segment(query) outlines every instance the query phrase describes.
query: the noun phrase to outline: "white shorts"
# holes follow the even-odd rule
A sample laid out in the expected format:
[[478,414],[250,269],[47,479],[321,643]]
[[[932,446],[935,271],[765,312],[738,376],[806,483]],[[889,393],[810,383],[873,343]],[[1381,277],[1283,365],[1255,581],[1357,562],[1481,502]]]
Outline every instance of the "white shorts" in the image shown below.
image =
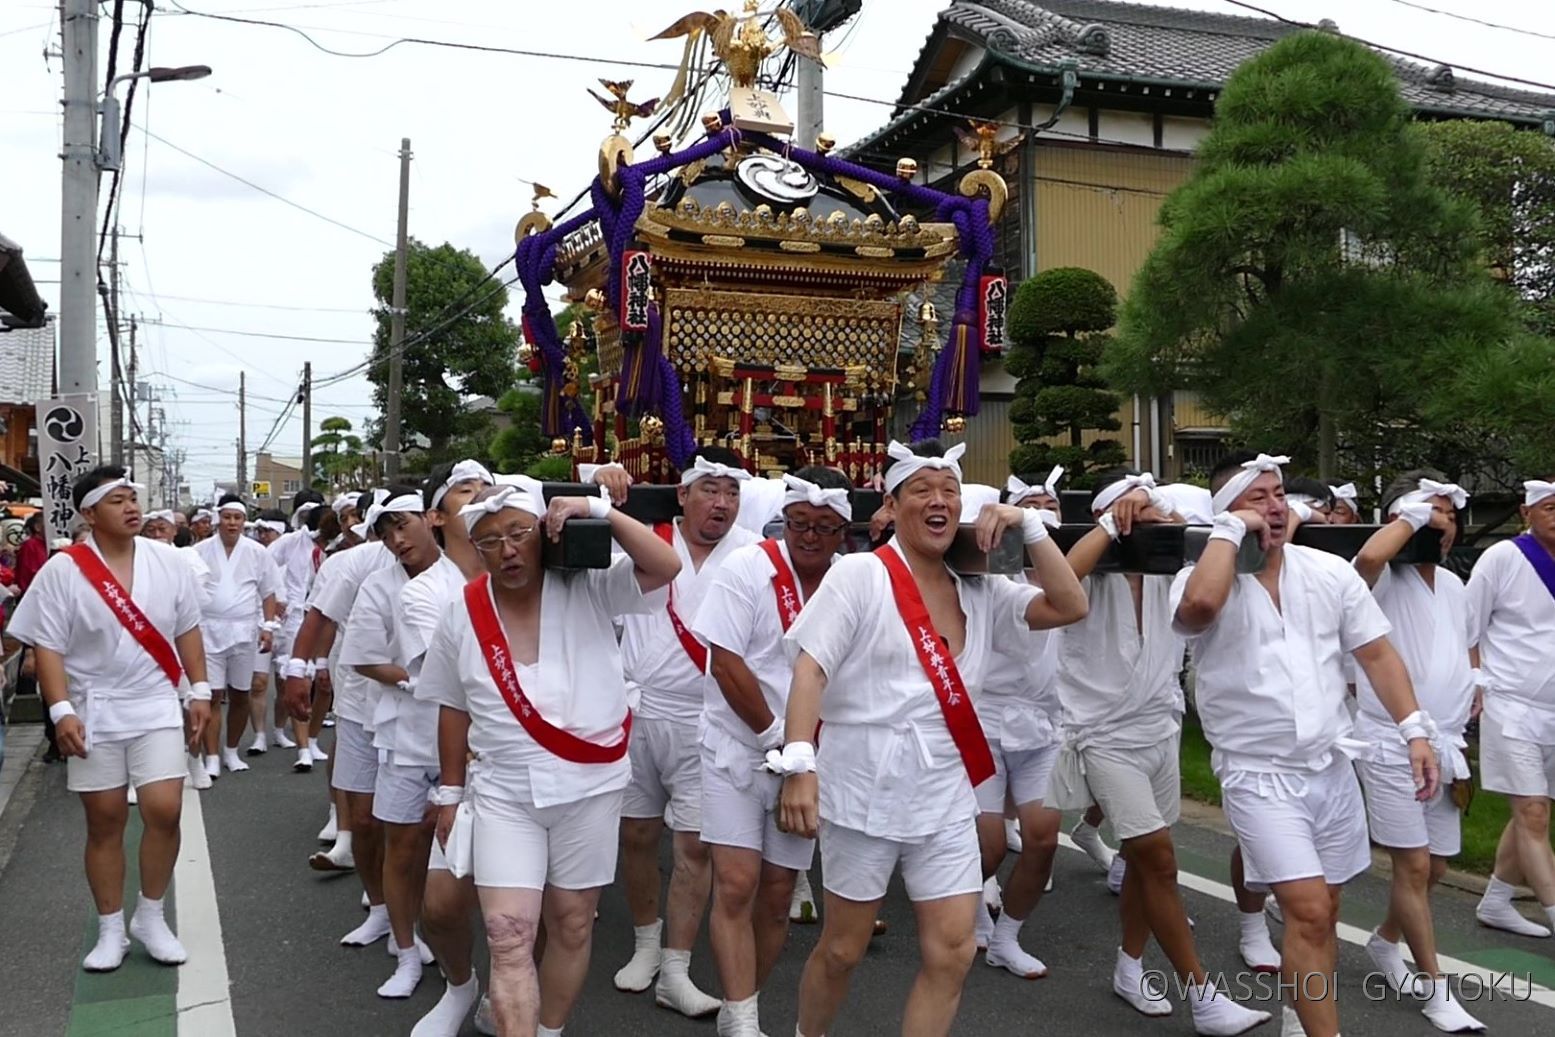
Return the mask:
[[349,793],[374,794],[380,765],[378,751],[372,744],[372,740],[360,723],[342,717],[337,719],[331,786],[335,789]]
[[615,878],[623,790],[610,791],[572,803],[542,808],[481,795],[477,786],[470,796],[474,813],[472,839],[474,881],[478,887],[544,889],[547,885],[566,890],[582,890],[608,886]]
[[759,851],[763,860],[784,868],[807,871],[813,863],[815,841],[783,832],[777,828],[777,809],[782,780],[778,775],[752,769],[752,780],[746,788],[737,787],[728,771],[715,765],[713,751],[702,747],[702,775],[701,838],[705,843]]
[[273,655],[277,665],[283,665],[290,658],[293,644],[302,624],[302,613],[295,609],[289,609],[286,618],[282,620],[281,629],[275,632],[273,639]]
[[425,819],[428,809],[428,793],[439,785],[440,773],[438,769],[413,765],[409,766],[386,761],[379,763],[374,789],[373,816],[382,822],[407,825],[419,824]]
[[1096,804],[1103,810],[1120,840],[1135,838],[1175,825],[1180,816],[1181,804],[1179,732],[1156,745],[1140,748],[1086,748],[1080,752],[1086,784]]
[[273,662],[273,653],[256,649],[253,666],[255,676],[269,679]]
[[1459,812],[1450,795],[1448,783],[1444,782],[1432,799],[1424,803],[1416,801],[1413,776],[1408,761],[1356,761],[1355,768],[1364,792],[1368,824],[1372,840],[1383,847],[1391,849],[1427,848],[1432,856],[1453,857],[1461,851],[1461,829]]
[[182,729],[169,727],[110,741],[94,740],[86,759],[67,757],[67,788],[74,792],[94,792],[131,786],[138,789],[149,783],[186,777],[188,773],[187,751]]
[[904,842],[877,837],[821,819],[819,831],[824,889],[836,895],[855,902],[872,902],[884,898],[893,872],[899,863],[909,900],[919,902],[981,892],[984,883],[975,819],[969,816],[964,822],[915,842]]
[[1555,797],[1555,747],[1508,736],[1488,710],[1481,714],[1480,742],[1481,786],[1484,790],[1515,796]]
[[251,642],[206,655],[207,679],[216,694],[228,689],[247,694],[251,689],[256,666],[257,645]]
[[1032,750],[1003,750],[997,739],[990,739],[989,743],[996,769],[994,776],[981,783],[974,789],[980,812],[1004,814],[1007,790],[1016,807],[1044,801],[1047,797],[1051,777],[1061,746],[1057,743]]
[[636,819],[662,818],[673,831],[698,832],[701,826],[701,756],[697,724],[654,718],[636,718],[628,745],[633,777],[626,790],[621,816]]
[[428,870],[452,871],[445,853],[435,836],[431,841]]
[[1364,803],[1351,761],[1335,752],[1335,761],[1323,772],[1297,776],[1236,772],[1222,778],[1222,807],[1242,849],[1246,886],[1263,891],[1278,883],[1321,876],[1331,886],[1342,885],[1370,868],[1371,858]]

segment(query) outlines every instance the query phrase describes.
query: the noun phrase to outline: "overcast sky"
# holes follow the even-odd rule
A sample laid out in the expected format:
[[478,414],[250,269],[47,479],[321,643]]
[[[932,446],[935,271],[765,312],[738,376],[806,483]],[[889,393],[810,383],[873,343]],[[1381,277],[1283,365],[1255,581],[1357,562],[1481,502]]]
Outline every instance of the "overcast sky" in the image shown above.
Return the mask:
[[[398,140],[413,139],[409,231],[423,241],[467,247],[492,266],[511,251],[513,224],[529,208],[530,180],[548,184],[565,202],[588,183],[610,117],[583,91],[600,77],[636,79],[635,100],[664,94],[674,73],[622,66],[609,59],[676,63],[680,43],[644,39],[692,8],[689,0],[571,0],[567,3],[457,0],[182,0],[189,9],[288,23],[332,50],[360,53],[409,36],[577,55],[594,60],[555,60],[401,44],[379,56],[353,59],[324,53],[293,32],[182,15],[171,0],[159,0],[149,35],[149,64],[209,64],[214,76],[199,82],[141,86],[133,122],[168,143],[131,132],[119,225],[144,239],[122,241],[125,311],[144,320],[140,364],[146,380],[159,387],[197,497],[236,472],[238,371],[247,369],[249,451],[264,443],[309,359],[319,380],[364,358],[372,330],[370,268],[395,234]],[[47,0],[5,0],[0,15],[0,231],[21,243],[52,311],[58,311],[60,199],[58,17]],[[1555,38],[1555,16],[1551,0],[1262,0],[1258,6],[1304,21],[1333,17],[1345,32],[1463,66],[1550,82]],[[945,0],[866,0],[861,17],[826,41],[843,59],[827,76],[827,90],[893,101]],[[359,426],[372,413],[369,385],[360,377],[318,389],[312,418],[344,415]],[[886,120],[887,106],[828,97],[827,130],[844,144]],[[302,441],[300,412],[277,428],[271,452],[296,457]],[[359,232],[343,229],[212,170],[170,144]],[[1240,13],[1228,0],[1179,0],[1171,6]],[[1504,23],[1527,32],[1478,26],[1418,6]],[[103,4],[101,71],[105,69],[111,4]],[[133,22],[121,40],[121,70],[132,61]],[[340,341],[307,342],[253,335],[307,336]],[[99,378],[106,392],[108,365],[104,340]],[[126,18],[138,17],[138,0],[128,0]]]

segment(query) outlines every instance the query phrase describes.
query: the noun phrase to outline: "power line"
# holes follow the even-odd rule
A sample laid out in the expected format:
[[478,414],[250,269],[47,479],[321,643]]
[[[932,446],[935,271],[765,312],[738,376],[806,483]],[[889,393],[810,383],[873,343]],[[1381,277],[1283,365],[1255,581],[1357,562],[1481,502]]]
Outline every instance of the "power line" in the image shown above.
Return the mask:
[[202,304],[296,312],[334,313],[363,315],[371,312],[369,307],[335,307],[290,305],[232,300],[227,300],[167,294],[161,297],[174,300]]
[[195,326],[159,319],[145,318],[142,323],[196,332],[205,332],[268,339],[335,344],[362,345],[371,345],[365,340],[336,338],[251,331],[234,329]]
[[[1444,65],[1457,70],[1504,81],[1555,92],[1555,84],[1526,79],[1486,70],[1421,54],[1384,44],[1378,43],[1341,31],[1340,35],[1371,48],[1437,65]],[[1243,9],[1249,10],[1291,26],[1321,31],[1320,26],[1311,23],[1289,18],[1272,11],[1241,0],[1222,0],[1224,2]]]
[[1498,23],[1428,6],[1411,0],[1392,0],[1392,2],[1421,11],[1434,14],[1485,27],[1509,31],[1520,34],[1555,41],[1555,35],[1534,30]]

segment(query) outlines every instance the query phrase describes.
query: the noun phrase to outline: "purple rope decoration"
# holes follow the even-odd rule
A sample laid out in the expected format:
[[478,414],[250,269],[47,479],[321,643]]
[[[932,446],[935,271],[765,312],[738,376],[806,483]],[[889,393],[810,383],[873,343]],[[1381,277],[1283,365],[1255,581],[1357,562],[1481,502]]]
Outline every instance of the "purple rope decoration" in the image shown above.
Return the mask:
[[564,397],[562,379],[566,356],[565,347],[542,293],[543,286],[551,281],[556,252],[562,240],[593,218],[593,212],[585,212],[542,233],[529,236],[519,242],[515,255],[515,265],[525,296],[522,312],[534,345],[540,350],[544,375],[544,403],[541,416],[542,435],[571,437],[575,431],[581,431],[584,445],[592,445],[592,426],[577,397]]

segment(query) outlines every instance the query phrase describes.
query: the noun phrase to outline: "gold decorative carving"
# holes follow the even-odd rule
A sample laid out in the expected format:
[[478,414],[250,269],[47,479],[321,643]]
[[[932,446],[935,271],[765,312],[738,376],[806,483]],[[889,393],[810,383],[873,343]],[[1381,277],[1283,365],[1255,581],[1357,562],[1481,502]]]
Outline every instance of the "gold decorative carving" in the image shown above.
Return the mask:
[[777,407],[788,408],[801,408],[805,406],[805,401],[804,397],[795,395],[778,395],[772,397],[772,405]]
[[822,247],[819,242],[786,240],[779,243],[780,250],[792,253],[812,253],[819,252]]
[[707,234],[702,236],[702,243],[708,245],[721,248],[737,249],[743,247],[746,243],[746,239],[740,236]]
[[516,225],[514,234],[515,242],[521,241],[532,234],[546,232],[552,225],[551,219],[543,213],[536,211],[531,211],[519,220]]
[[873,203],[878,196],[879,192],[873,185],[853,178],[838,175],[834,179],[837,185],[867,204]]
[[1003,178],[990,169],[977,169],[966,174],[959,183],[958,189],[964,197],[973,198],[985,192],[989,199],[989,217],[990,225],[997,222],[1008,199],[1008,187]]
[[895,249],[885,246],[860,245],[855,247],[855,253],[866,258],[891,258],[896,254]]
[[774,367],[774,378],[780,381],[798,382],[803,380],[808,376],[809,370],[806,366],[800,365],[779,364]]

